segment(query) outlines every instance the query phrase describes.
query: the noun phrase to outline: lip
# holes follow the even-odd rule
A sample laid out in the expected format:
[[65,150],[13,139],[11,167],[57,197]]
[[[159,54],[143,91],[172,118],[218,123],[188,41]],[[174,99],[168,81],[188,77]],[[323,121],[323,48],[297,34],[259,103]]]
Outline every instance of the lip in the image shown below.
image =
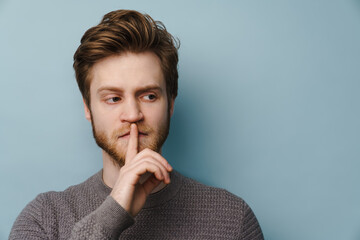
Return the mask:
[[[128,138],[130,136],[130,132],[128,132],[124,134],[120,136],[118,137],[120,138]],[[138,131],[138,136],[141,137],[147,136],[148,134],[147,133],[139,132]]]

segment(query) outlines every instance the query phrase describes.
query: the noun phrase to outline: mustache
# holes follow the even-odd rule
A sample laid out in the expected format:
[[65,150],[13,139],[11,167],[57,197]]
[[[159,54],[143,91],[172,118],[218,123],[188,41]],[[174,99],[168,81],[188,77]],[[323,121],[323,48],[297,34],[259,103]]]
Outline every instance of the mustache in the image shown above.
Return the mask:
[[[114,131],[112,135],[113,138],[118,138],[125,135],[130,133],[130,124],[126,126],[124,126]],[[138,133],[148,135],[151,131],[152,133],[152,128],[148,126],[141,124],[137,124]]]

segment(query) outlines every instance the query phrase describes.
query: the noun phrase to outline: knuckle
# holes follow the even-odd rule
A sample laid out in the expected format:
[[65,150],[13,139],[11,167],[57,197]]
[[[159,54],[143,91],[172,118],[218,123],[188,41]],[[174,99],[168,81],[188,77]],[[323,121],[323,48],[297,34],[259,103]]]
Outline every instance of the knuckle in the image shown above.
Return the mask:
[[148,148],[146,148],[142,151],[146,154],[149,154],[152,150]]

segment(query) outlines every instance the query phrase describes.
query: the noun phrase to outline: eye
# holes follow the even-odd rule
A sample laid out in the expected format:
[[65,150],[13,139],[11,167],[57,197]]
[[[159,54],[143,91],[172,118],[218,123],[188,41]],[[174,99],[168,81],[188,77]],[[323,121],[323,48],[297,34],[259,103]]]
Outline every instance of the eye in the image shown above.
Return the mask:
[[121,98],[119,97],[112,97],[108,99],[107,98],[106,102],[112,104],[110,103],[115,103],[121,100]]
[[155,94],[148,94],[142,97],[147,101],[153,101],[157,99],[155,98],[157,98]]

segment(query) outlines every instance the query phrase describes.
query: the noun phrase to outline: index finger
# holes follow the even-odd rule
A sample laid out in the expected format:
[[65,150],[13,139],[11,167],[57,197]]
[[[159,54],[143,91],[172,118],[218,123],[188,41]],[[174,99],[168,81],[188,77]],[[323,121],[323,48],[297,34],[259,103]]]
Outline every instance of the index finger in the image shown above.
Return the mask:
[[130,133],[128,145],[125,159],[125,163],[132,160],[137,154],[138,152],[138,132],[137,125],[133,123],[130,127]]

